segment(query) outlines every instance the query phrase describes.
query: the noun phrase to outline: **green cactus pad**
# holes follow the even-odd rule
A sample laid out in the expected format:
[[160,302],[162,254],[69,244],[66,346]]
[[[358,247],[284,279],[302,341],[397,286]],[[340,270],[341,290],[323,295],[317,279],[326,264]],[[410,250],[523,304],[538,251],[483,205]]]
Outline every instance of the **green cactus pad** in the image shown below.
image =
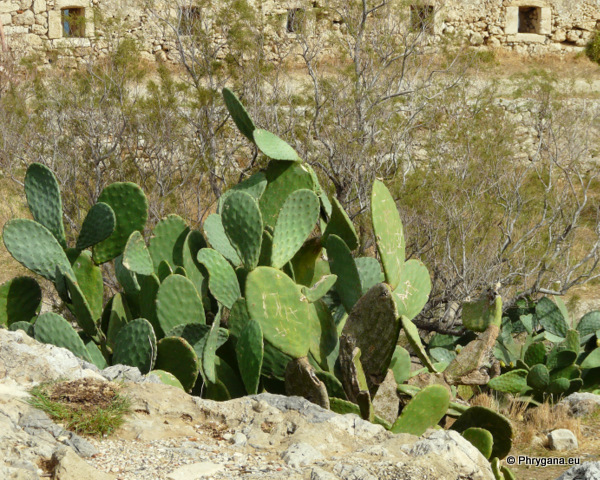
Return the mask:
[[198,293],[203,300],[207,297],[208,287],[208,274],[205,268],[197,261],[197,255],[200,250],[207,247],[206,241],[200,232],[196,230],[192,230],[187,236],[183,248],[183,266],[187,272],[187,276],[195,286]]
[[245,268],[249,271],[255,268],[258,263],[261,250],[263,228],[261,212],[256,201],[250,194],[241,191],[231,193],[224,202],[221,217],[225,233],[228,238],[230,243],[236,251]]
[[337,280],[337,275],[325,275],[320,279],[311,287],[309,288],[305,286],[302,287],[302,292],[306,299],[311,303],[315,302],[322,298],[333,286]]
[[394,297],[398,310],[398,314],[407,317],[410,321],[419,314],[427,302],[431,289],[431,282],[428,270],[423,263],[418,260],[412,259],[405,263],[400,274],[400,280],[397,287],[394,291]]
[[121,328],[116,337],[112,360],[113,364],[120,364],[132,366],[138,368],[142,374],[146,374],[151,371],[156,359],[157,351],[156,339],[152,325],[146,319],[140,318],[131,321]]
[[401,321],[408,341],[412,349],[427,369],[433,373],[437,371],[429,358],[421,341],[417,327],[413,324],[411,320],[406,317],[402,316]]
[[259,382],[264,353],[262,329],[257,321],[253,320],[249,320],[245,325],[240,334],[236,346],[236,355],[241,376],[248,394],[254,394],[258,393]]
[[77,257],[72,264],[72,268],[74,272],[77,283],[87,301],[92,317],[95,321],[101,317],[103,306],[104,283],[101,269],[93,262],[91,252],[87,251],[82,251]]
[[271,234],[267,230],[263,230],[262,239],[261,250],[258,264],[262,266],[268,266],[271,264],[272,246],[273,238]]
[[498,458],[493,458],[490,462],[492,470],[495,480],[507,480],[504,477],[503,473],[501,472],[499,460]]
[[397,384],[401,384],[406,382],[410,377],[411,361],[409,352],[401,346],[396,346],[389,367],[392,371]]
[[159,279],[161,283],[169,276],[173,274],[173,270],[171,266],[165,261],[162,261],[158,266],[157,272],[156,274]]
[[355,304],[362,295],[362,288],[359,273],[350,251],[346,244],[338,237],[333,234],[329,236],[326,247],[330,265],[331,272],[338,277],[335,288],[338,293],[346,311],[350,312]]
[[230,332],[234,337],[239,338],[243,329],[245,328],[246,324],[250,321],[250,317],[247,310],[245,298],[241,297],[234,303],[230,311],[228,322],[228,327]]
[[116,293],[113,297],[110,303],[110,312],[108,315],[108,324],[106,328],[107,345],[112,349],[114,349],[116,338],[121,328],[127,324],[132,319],[128,307],[121,294]]
[[[360,416],[361,412],[359,406],[355,404],[344,399],[340,398],[330,397],[330,408],[333,412],[344,415],[345,414],[354,414]],[[391,424],[384,419],[376,415],[375,415],[373,419],[373,423],[383,426],[387,430],[391,430]]]
[[315,374],[317,377],[325,386],[329,397],[333,397],[341,399],[347,400],[346,395],[344,391],[343,386],[337,377],[333,374],[329,372],[325,371],[316,370]]
[[404,408],[401,414],[393,424],[391,430],[394,433],[407,433],[419,436],[423,434],[427,429],[435,426],[445,415],[450,403],[450,395],[448,391],[444,386],[438,385],[430,385],[421,390]]
[[205,266],[209,273],[209,290],[218,302],[231,309],[236,300],[241,297],[241,294],[236,274],[231,265],[227,262],[223,256],[213,249],[206,248],[199,251],[197,257],[198,261]]
[[537,364],[541,364],[545,363],[546,357],[546,350],[545,345],[541,342],[534,342],[528,346],[525,352],[523,359],[526,364],[531,367]]
[[[173,338],[172,336],[184,338],[194,349],[199,359],[201,359],[203,355],[204,349],[209,333],[211,330],[211,326],[203,324],[194,323],[190,324],[183,324],[175,327],[165,335]],[[224,328],[219,328],[216,343],[216,348],[217,350],[226,343],[229,337],[229,331]]]
[[362,353],[362,365],[368,380],[368,389],[373,397],[378,386],[384,379],[396,347],[401,327],[391,289],[387,284],[381,283],[371,288],[368,292],[359,299],[352,309],[341,334],[353,338]]
[[[498,323],[498,312],[496,303],[490,300],[487,295],[483,295],[482,298],[472,302],[464,302],[462,305],[462,317],[463,326],[468,329],[475,332],[484,332],[490,324],[495,324],[501,325]],[[500,320],[501,318],[501,309],[500,311]]]
[[153,230],[153,235],[150,239],[148,249],[154,265],[156,269],[162,261],[166,261],[171,267],[183,266],[183,246],[186,238],[190,230],[183,219],[177,215],[172,214],[160,220]]
[[102,353],[99,346],[92,340],[89,340],[85,345],[87,351],[93,363],[97,368],[101,370],[107,368],[109,365]]
[[573,380],[581,377],[581,370],[577,365],[572,365],[561,369],[553,370],[550,374],[550,380],[553,380],[557,378],[566,378],[570,380]]
[[150,275],[154,273],[154,266],[152,258],[141,233],[136,230],[130,236],[126,244],[123,254],[122,264],[130,271],[140,275]]
[[373,286],[378,283],[384,282],[385,278],[380,265],[376,258],[370,257],[359,257],[354,259],[359,275],[363,295]]
[[373,228],[375,233],[377,246],[383,266],[387,283],[394,289],[399,285],[401,278],[401,273],[404,265],[405,257],[405,242],[402,223],[394,200],[389,191],[381,181],[375,180],[373,187],[371,201],[371,205]]
[[162,370],[153,370],[148,374],[156,375],[160,380],[164,384],[176,387],[182,389],[180,390],[185,390],[183,386],[179,380],[172,373]]
[[237,184],[230,189],[223,193],[219,199],[217,213],[221,214],[222,212],[223,204],[230,195],[236,192],[244,192],[250,195],[258,202],[266,188],[267,184],[267,180],[265,175],[263,172],[259,171],[243,181]]
[[187,341],[179,337],[165,337],[157,343],[157,357],[155,365],[156,369],[166,371],[174,375],[181,383],[186,392],[191,391],[197,379],[200,368],[200,363],[194,350]]
[[163,334],[161,330],[156,311],[156,298],[160,284],[158,277],[154,274],[146,276],[140,276],[139,280],[140,290],[139,297],[140,316],[146,319],[150,322],[154,329],[158,339],[162,338]]
[[548,386],[550,382],[550,374],[548,370],[545,365],[541,364],[535,364],[530,370],[527,376],[527,383],[532,389],[538,390],[545,391]]
[[330,234],[334,234],[341,238],[352,251],[358,247],[359,239],[353,224],[345,211],[337,199],[333,197],[331,217],[322,236],[322,242],[326,243],[327,238]]
[[437,362],[439,362],[448,364],[457,357],[456,352],[448,349],[439,347],[429,348],[429,356]]
[[281,351],[295,358],[303,357],[307,355],[310,343],[310,339],[307,333],[306,320],[309,316],[308,303],[304,298],[299,287],[287,276],[281,271],[268,267],[258,267],[247,276],[245,295],[248,312],[251,318],[259,322],[263,331],[264,338]]
[[552,394],[559,395],[568,391],[571,385],[571,382],[565,378],[560,377],[550,382],[548,388],[548,392]]
[[600,311],[593,311],[584,315],[580,320],[575,329],[579,332],[582,340],[586,336],[595,334],[600,328]]
[[537,319],[547,332],[562,338],[564,339],[569,328],[567,323],[557,305],[548,298],[543,296],[536,305],[535,310]]
[[203,224],[203,230],[212,248],[218,252],[235,266],[240,265],[242,262],[237,252],[230,242],[225,232],[221,216],[217,214],[210,214]]
[[302,161],[295,150],[287,143],[276,135],[268,131],[261,129],[255,129],[253,132],[253,139],[258,148],[269,158],[274,160],[300,162]]
[[254,142],[253,133],[256,128],[248,113],[236,95],[228,88],[223,88],[222,93],[226,106],[233,120],[240,132],[252,142]]
[[523,392],[528,389],[527,380],[528,370],[522,369],[515,370],[512,370],[499,376],[493,378],[488,382],[488,386],[493,389],[499,391],[516,394]]
[[571,365],[576,361],[578,353],[571,350],[564,349],[563,347],[555,347],[548,355],[546,365],[548,368],[550,370],[567,367]]
[[337,357],[336,349],[338,345],[338,336],[336,326],[329,309],[323,301],[317,301],[309,304],[309,317],[307,320],[307,329],[310,329],[310,343],[309,350],[318,364],[324,369],[332,371]]
[[482,428],[475,427],[471,427],[462,432],[462,436],[466,439],[479,450],[486,459],[489,459],[491,455],[493,447],[493,437],[491,433],[487,430]]
[[567,350],[571,350],[575,352],[579,352],[580,348],[580,336],[579,332],[573,329],[569,329],[566,335],[565,340],[562,344]]
[[24,321],[17,321],[19,322],[12,323],[9,328],[9,331],[15,331],[20,330],[24,331],[27,335],[33,338],[34,336],[34,324]]
[[41,306],[42,294],[39,284],[32,277],[16,277],[0,285],[0,325],[9,326],[17,322],[31,322],[37,315]]
[[267,186],[259,202],[264,225],[273,228],[276,222],[280,211],[285,201],[291,193],[299,189],[305,189],[314,190],[314,181],[310,173],[304,165],[296,162],[271,161],[265,172],[267,180]]
[[72,303],[70,307],[76,318],[79,327],[89,336],[94,338],[98,336],[99,332],[97,322],[101,316],[95,317],[86,298],[75,278],[69,274],[65,274],[65,279]]
[[112,208],[106,203],[99,202],[93,205],[88,212],[84,220],[77,240],[76,247],[79,250],[91,247],[105,240],[113,234],[116,224],[116,216]]
[[[308,287],[312,286],[325,275],[330,274],[328,263],[321,259],[322,247],[321,241],[317,236],[306,241],[294,256],[291,261],[295,275],[295,281],[299,284],[304,285]],[[326,271],[320,270],[321,266],[326,266]]]
[[450,428],[461,433],[469,428],[474,427],[482,428],[487,430],[493,435],[493,445],[491,457],[505,458],[508,454],[512,446],[513,430],[510,421],[506,418],[493,410],[484,407],[476,406],[470,408],[463,413]]
[[156,308],[158,321],[163,334],[167,333],[174,327],[181,324],[194,323],[206,324],[203,304],[192,282],[183,276],[174,274],[167,277],[159,287],[156,297]]
[[304,242],[313,230],[318,219],[320,206],[318,198],[311,190],[305,189],[300,189],[291,193],[285,201],[280,211],[274,228],[271,261],[271,265],[275,268],[280,268],[290,260],[302,246]]
[[590,369],[600,367],[600,348],[595,348],[590,354],[586,356],[582,363],[580,365],[581,369]]
[[114,212],[116,220],[114,231],[109,237],[93,246],[93,258],[98,265],[113,259],[121,254],[132,232],[136,230],[143,231],[148,215],[148,200],[139,186],[133,183],[116,182],[106,187],[99,196],[98,201],[108,204]]
[[502,466],[500,469],[500,473],[501,472],[503,476],[503,480],[516,480],[516,477],[510,468],[506,466]]
[[30,270],[52,281],[57,280],[57,271],[74,275],[69,261],[63,249],[51,232],[42,225],[32,220],[24,219],[12,219],[5,224],[3,232],[3,240],[7,249],[16,260]]
[[62,203],[60,189],[58,182],[53,172],[47,166],[37,163],[32,163],[27,170],[24,181],[24,188],[29,208],[33,216],[33,219],[48,229],[53,235],[63,249],[67,247],[65,237],[64,225],[62,219]]
[[79,336],[67,321],[59,315],[51,312],[47,312],[40,315],[37,319],[34,325],[34,337],[38,342],[51,344],[67,349],[77,356],[91,363],[92,361],[86,348],[83,342]]
[[204,376],[207,381],[211,383],[216,383],[217,380],[216,375],[216,369],[215,362],[220,323],[221,313],[220,306],[219,310],[213,321],[208,334],[205,338],[205,342],[202,354],[201,368],[204,373]]
[[130,270],[123,265],[123,256],[121,255],[114,259],[115,274],[124,291],[128,296],[133,297],[137,297],[141,290],[137,276],[134,272]]

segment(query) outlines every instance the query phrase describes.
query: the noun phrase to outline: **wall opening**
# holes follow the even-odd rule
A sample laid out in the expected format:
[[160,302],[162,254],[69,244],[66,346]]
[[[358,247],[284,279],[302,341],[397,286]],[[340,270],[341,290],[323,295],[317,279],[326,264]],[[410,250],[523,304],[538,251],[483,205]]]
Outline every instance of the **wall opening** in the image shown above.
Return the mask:
[[541,19],[541,7],[523,6],[519,8],[519,12],[518,33],[531,33],[538,34],[540,33]]
[[434,25],[434,7],[431,5],[416,4],[410,6],[410,26],[413,31],[423,31],[432,34]]
[[61,9],[61,21],[63,29],[63,37],[71,38],[76,37],[85,37],[85,9],[82,7],[68,7]]
[[194,30],[197,30],[199,23],[201,19],[201,8],[194,6],[190,6],[186,7],[180,7],[179,11],[178,26],[178,33],[182,35],[188,35],[192,34]]
[[286,33],[297,33],[301,31],[303,27],[305,16],[305,10],[301,8],[293,8],[287,10]]

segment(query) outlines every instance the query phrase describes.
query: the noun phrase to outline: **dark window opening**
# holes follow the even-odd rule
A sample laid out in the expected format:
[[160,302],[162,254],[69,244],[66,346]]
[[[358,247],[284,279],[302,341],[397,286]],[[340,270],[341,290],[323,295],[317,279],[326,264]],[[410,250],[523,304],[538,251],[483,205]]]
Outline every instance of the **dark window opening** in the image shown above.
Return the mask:
[[427,33],[433,33],[434,7],[430,5],[411,5],[410,10],[410,23],[412,31],[423,31]]
[[294,8],[292,9],[288,9],[287,16],[286,29],[287,33],[296,33],[301,31],[303,25],[305,13],[304,9],[300,8]]
[[540,28],[541,14],[541,8],[537,7],[519,7],[519,18],[518,33],[539,33]]
[[198,7],[193,6],[189,7],[181,7],[179,11],[179,25],[178,30],[179,34],[187,35],[198,29],[198,25],[201,19],[201,9]]
[[85,13],[84,8],[78,7],[69,7],[61,9],[61,22],[63,26],[63,37],[85,37]]

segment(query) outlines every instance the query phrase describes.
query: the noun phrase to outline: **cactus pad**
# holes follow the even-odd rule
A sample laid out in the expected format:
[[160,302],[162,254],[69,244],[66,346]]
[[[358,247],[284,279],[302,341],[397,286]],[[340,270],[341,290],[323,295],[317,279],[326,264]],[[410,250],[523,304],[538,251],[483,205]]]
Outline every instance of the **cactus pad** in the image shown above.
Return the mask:
[[527,380],[528,370],[522,369],[518,369],[516,370],[512,370],[499,376],[493,378],[488,382],[488,386],[492,389],[508,393],[518,394],[528,389]]
[[32,277],[15,277],[0,286],[0,325],[9,326],[17,322],[31,322],[37,314],[41,306],[42,294],[39,284]]
[[156,359],[157,352],[156,339],[152,325],[146,319],[140,318],[131,321],[121,328],[116,337],[112,360],[113,364],[122,364],[137,367],[143,375],[150,372]]
[[243,181],[237,184],[230,189],[223,193],[219,199],[217,213],[221,214],[224,203],[230,195],[236,192],[243,192],[250,195],[258,202],[267,186],[267,180],[265,175],[261,170]]
[[410,402],[404,408],[401,414],[393,424],[391,430],[394,433],[407,433],[419,436],[423,434],[427,429],[435,426],[443,417],[446,413],[448,409],[450,401],[450,395],[448,391],[444,386],[438,385],[431,385],[426,387],[414,396]]
[[[475,332],[484,332],[490,324],[498,324],[498,314],[496,304],[491,300],[487,294],[483,294],[481,298],[476,301],[470,302],[464,302],[462,305],[462,321],[465,328]],[[500,312],[500,319],[501,317],[501,310]]]
[[153,230],[153,235],[150,239],[148,248],[155,268],[164,260],[172,267],[181,266],[183,263],[183,246],[186,238],[190,230],[183,219],[177,215],[172,214],[160,220]]
[[545,363],[546,357],[546,348],[542,342],[534,342],[528,346],[525,352],[523,359],[527,366],[532,367],[537,364],[541,364]]
[[550,374],[548,370],[545,365],[541,364],[537,364],[532,367],[527,376],[527,383],[532,389],[544,391],[548,388],[550,381]]
[[374,257],[359,257],[354,259],[359,275],[363,295],[373,286],[378,283],[384,282],[385,279],[379,262]]
[[234,93],[229,88],[223,88],[222,93],[226,106],[233,120],[240,132],[252,142],[254,142],[253,133],[256,127],[243,105]]
[[249,271],[255,268],[258,263],[261,249],[263,228],[262,217],[257,202],[250,194],[241,191],[231,193],[224,202],[221,217],[225,233],[234,249],[235,249],[245,268]]
[[217,382],[216,364],[215,363],[217,346],[219,334],[219,329],[221,314],[220,306],[219,311],[215,317],[208,333],[205,339],[204,347],[202,351],[202,355],[201,368],[207,381],[213,384]]
[[486,459],[489,459],[491,455],[493,446],[493,437],[491,433],[487,430],[482,428],[475,427],[471,427],[462,432],[462,436],[466,439],[479,450]]
[[152,258],[141,233],[136,230],[130,236],[126,244],[123,254],[122,264],[130,271],[140,275],[150,275],[154,273],[154,266]]
[[581,338],[591,335],[595,334],[600,328],[600,311],[593,311],[584,315],[580,320],[577,325],[576,329],[580,334]]
[[580,366],[583,369],[590,369],[600,367],[600,348],[596,348],[584,359]]
[[377,246],[383,266],[387,283],[394,289],[399,285],[401,278],[401,274],[405,259],[405,242],[402,223],[394,200],[389,191],[381,181],[375,180],[373,187],[371,201],[371,205],[373,228],[375,233]]
[[341,238],[352,251],[358,247],[359,239],[353,224],[345,211],[337,199],[333,197],[331,217],[323,234],[322,238],[322,242],[325,243],[327,238],[330,234],[334,234]]
[[66,244],[64,226],[62,219],[62,203],[60,189],[58,182],[54,174],[49,168],[42,164],[38,163],[32,163],[27,170],[24,181],[24,188],[29,208],[33,216],[33,219],[48,229],[53,235],[61,246],[66,249]]
[[96,322],[101,316],[95,317],[85,296],[75,278],[69,274],[65,274],[65,279],[72,303],[70,307],[76,318],[79,327],[90,337],[97,337],[99,331]]
[[262,330],[259,323],[254,320],[249,320],[242,329],[236,345],[236,354],[240,372],[245,387],[248,394],[254,394],[258,393],[259,382],[263,359],[264,351]]
[[157,351],[158,353],[155,368],[166,371],[174,375],[181,383],[186,392],[191,391],[197,379],[200,367],[198,358],[194,350],[187,341],[179,337],[165,337],[157,343]]
[[431,289],[431,282],[427,268],[419,260],[411,259],[405,263],[400,274],[400,280],[398,285],[394,292],[394,296],[399,314],[404,316],[411,320],[419,314],[427,302]]
[[268,267],[259,267],[249,273],[246,283],[245,295],[248,312],[251,318],[259,322],[262,328],[264,338],[281,351],[295,358],[303,357],[307,355],[310,343],[305,324],[308,315],[308,304],[304,298],[299,287],[287,276],[281,271]]
[[159,287],[156,297],[156,308],[158,321],[163,334],[167,333],[174,327],[181,324],[196,323],[205,324],[204,308],[202,302],[192,282],[183,276],[174,274],[167,277]]
[[271,159],[275,160],[299,162],[302,161],[295,150],[287,143],[276,135],[268,131],[261,129],[255,129],[253,132],[253,138],[255,143],[262,153]]
[[231,309],[236,300],[241,297],[239,285],[235,271],[222,255],[212,249],[206,248],[199,251],[197,257],[198,261],[205,266],[209,273],[209,289],[213,296],[222,304]]
[[93,205],[88,212],[84,220],[77,240],[76,247],[79,250],[91,247],[110,237],[114,231],[116,223],[116,217],[114,212],[108,204],[100,202]]
[[198,293],[203,300],[206,296],[208,291],[208,276],[206,271],[197,260],[197,255],[200,250],[207,247],[206,241],[200,232],[196,230],[192,230],[187,236],[183,248],[183,266],[187,272],[187,276],[195,286]]
[[537,303],[535,308],[536,312],[536,316],[539,322],[544,328],[548,332],[564,339],[569,328],[567,323],[557,305],[548,298],[543,296]]
[[409,352],[401,346],[396,346],[389,367],[392,371],[397,384],[403,384],[410,378],[411,360]]
[[231,244],[225,232],[221,216],[217,214],[210,214],[203,224],[203,230],[212,248],[218,252],[233,264],[237,266],[241,264],[241,259],[237,252]]
[[40,315],[37,319],[34,326],[34,338],[42,343],[52,344],[59,347],[66,348],[79,357],[91,363],[92,361],[86,348],[83,342],[79,336],[67,321],[60,315],[51,312],[47,312]]
[[78,254],[74,260],[72,266],[76,280],[87,302],[91,312],[92,318],[95,320],[99,319],[102,313],[103,305],[104,284],[101,269],[95,265],[89,251],[78,252],[75,250]]
[[417,327],[413,324],[411,320],[406,317],[402,316],[401,321],[408,341],[412,349],[421,361],[423,365],[427,367],[429,371],[433,373],[437,371],[429,358],[421,341]]
[[168,385],[176,387],[182,389],[180,390],[185,390],[181,383],[172,373],[162,370],[152,370],[149,374],[155,375],[159,378],[162,383]]
[[322,298],[333,286],[337,280],[337,275],[325,275],[320,279],[310,288],[306,287],[302,287],[302,292],[306,299],[311,303],[315,302]]
[[362,288],[359,273],[350,251],[346,244],[338,236],[331,234],[328,239],[326,248],[330,263],[331,273],[337,275],[338,279],[336,283],[335,288],[338,293],[346,311],[350,312],[352,308],[362,295]]

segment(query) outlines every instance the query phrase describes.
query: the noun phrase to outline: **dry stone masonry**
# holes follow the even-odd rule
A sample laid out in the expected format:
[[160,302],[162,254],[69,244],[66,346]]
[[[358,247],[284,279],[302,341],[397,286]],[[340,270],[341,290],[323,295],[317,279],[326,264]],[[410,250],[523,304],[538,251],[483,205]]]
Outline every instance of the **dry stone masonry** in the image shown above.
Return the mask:
[[[134,38],[140,45],[144,56],[151,60],[175,60],[174,33],[184,33],[185,27],[199,18],[201,12],[192,0],[179,0],[167,3],[158,3],[150,10],[142,0],[1,0],[0,5],[0,19],[3,26],[6,50],[14,52],[20,56],[38,54],[48,63],[67,58],[72,65],[83,58],[107,54],[110,39],[115,33],[106,29],[113,19],[124,28],[117,34]],[[574,52],[582,49],[600,24],[600,0],[409,0],[398,7],[398,19],[405,22],[413,29],[422,29],[434,44],[445,36],[457,36],[474,47],[502,48],[522,53]],[[333,11],[326,8],[325,0],[249,0],[267,26],[265,30],[272,44],[292,42],[299,31],[317,37],[325,32],[340,31],[342,21]]]

